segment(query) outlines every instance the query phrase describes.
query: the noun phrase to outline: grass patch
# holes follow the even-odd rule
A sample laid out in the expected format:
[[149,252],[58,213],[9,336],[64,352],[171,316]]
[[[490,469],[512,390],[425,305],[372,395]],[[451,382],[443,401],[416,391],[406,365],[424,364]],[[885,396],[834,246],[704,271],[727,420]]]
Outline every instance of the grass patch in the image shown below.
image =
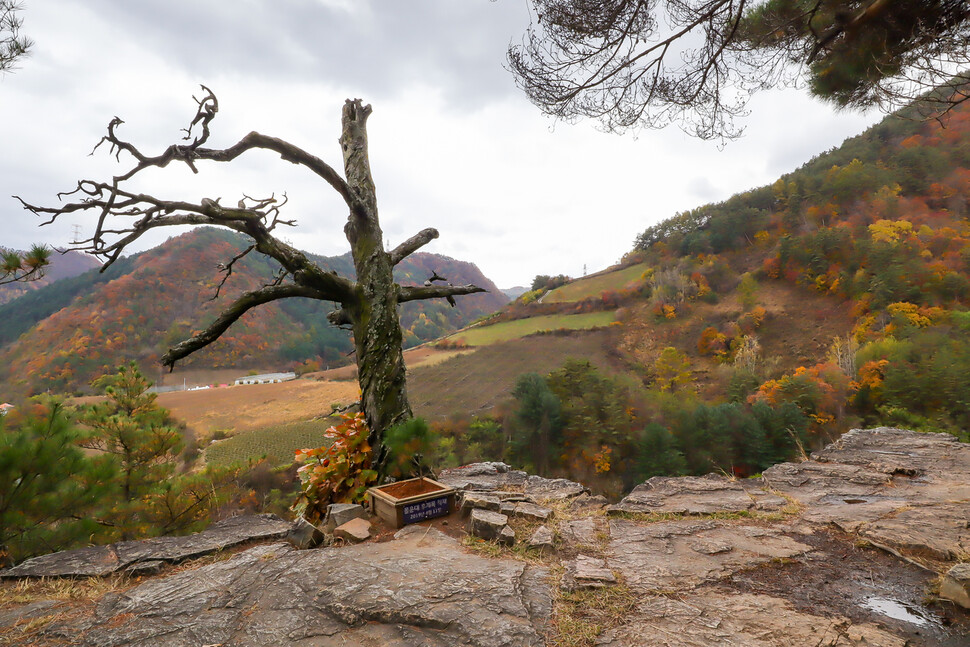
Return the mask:
[[318,447],[325,444],[324,431],[338,420],[334,418],[326,418],[317,420],[289,423],[239,433],[234,436],[209,445],[205,451],[206,464],[227,465],[234,463],[246,464],[251,460],[258,460],[265,457],[272,466],[292,464],[295,451],[299,449]]
[[0,608],[14,604],[27,604],[41,600],[78,601],[99,599],[108,593],[124,590],[133,585],[133,579],[121,573],[104,577],[74,578],[27,578],[0,582]]
[[542,299],[542,303],[560,303],[581,301],[588,298],[598,298],[605,291],[619,291],[631,283],[639,280],[648,267],[644,264],[638,264],[617,271],[579,279],[551,291]]
[[561,591],[555,601],[552,625],[547,644],[551,647],[593,647],[597,638],[606,630],[620,625],[635,609],[638,601],[642,596],[636,594],[623,583],[612,586],[568,592]]
[[454,341],[460,340],[469,346],[485,346],[505,341],[521,338],[534,333],[564,329],[569,330],[584,330],[605,326],[615,321],[615,313],[607,311],[570,315],[548,315],[499,323],[493,325],[473,328],[456,333],[448,338]]

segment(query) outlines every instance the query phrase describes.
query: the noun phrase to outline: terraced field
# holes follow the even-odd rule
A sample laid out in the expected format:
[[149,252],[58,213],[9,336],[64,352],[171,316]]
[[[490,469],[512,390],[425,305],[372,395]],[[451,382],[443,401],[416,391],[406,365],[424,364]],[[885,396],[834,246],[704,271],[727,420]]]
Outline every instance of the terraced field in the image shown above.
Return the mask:
[[498,323],[489,326],[475,327],[457,332],[447,338],[451,342],[460,342],[472,347],[485,346],[521,338],[539,332],[561,330],[585,330],[605,326],[615,321],[615,312],[605,311],[571,315],[548,315]]

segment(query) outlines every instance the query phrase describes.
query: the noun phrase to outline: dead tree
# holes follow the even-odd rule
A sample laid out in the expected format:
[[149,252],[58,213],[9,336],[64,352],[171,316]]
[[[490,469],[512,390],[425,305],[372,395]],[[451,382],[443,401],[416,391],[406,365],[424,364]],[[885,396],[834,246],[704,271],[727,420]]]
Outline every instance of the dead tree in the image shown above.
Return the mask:
[[[102,272],[116,260],[125,248],[151,229],[177,225],[213,225],[230,229],[250,237],[252,245],[220,267],[226,281],[235,262],[254,250],[274,259],[282,267],[273,283],[241,295],[204,330],[168,350],[160,361],[172,369],[177,361],[214,342],[244,313],[263,304],[289,297],[302,297],[335,302],[340,307],[327,315],[332,324],[351,327],[355,344],[362,408],[368,423],[377,466],[384,467],[383,430],[413,416],[408,400],[397,304],[409,301],[450,297],[486,291],[478,286],[401,286],[393,281],[393,266],[440,235],[434,228],[424,229],[389,252],[384,248],[374,184],[369,165],[366,122],[373,109],[358,99],[345,101],[342,112],[342,132],[339,141],[343,156],[345,178],[321,159],[286,141],[252,131],[228,149],[206,148],[211,126],[219,108],[216,96],[203,85],[204,94],[183,139],[191,143],[171,145],[158,156],[148,156],[116,134],[123,121],[115,116],[97,147],[106,144],[118,160],[123,152],[134,158],[135,166],[106,182],[82,179],[74,190],[60,194],[74,200],[59,207],[35,206],[17,197],[28,211],[47,217],[45,225],[66,214],[85,212],[97,217],[94,234],[74,246],[105,261]],[[344,228],[357,274],[356,281],[323,270],[302,253],[273,235],[276,226],[295,224],[279,216],[285,199],[244,197],[234,206],[223,206],[219,200],[204,199],[196,203],[163,199],[126,190],[125,183],[145,169],[166,167],[170,162],[181,162],[197,173],[197,164],[203,161],[228,162],[253,149],[270,150],[318,175],[340,195],[350,211]]]

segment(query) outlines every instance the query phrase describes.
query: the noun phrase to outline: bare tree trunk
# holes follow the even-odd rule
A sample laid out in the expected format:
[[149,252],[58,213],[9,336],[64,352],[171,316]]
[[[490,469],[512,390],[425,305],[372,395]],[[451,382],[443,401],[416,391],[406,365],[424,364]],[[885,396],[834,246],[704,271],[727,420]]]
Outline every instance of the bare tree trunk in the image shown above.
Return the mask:
[[[240,317],[253,308],[282,298],[303,297],[340,303],[342,307],[327,316],[335,325],[351,325],[355,340],[362,408],[368,425],[376,469],[383,474],[388,456],[382,440],[386,429],[413,416],[406,394],[406,372],[402,354],[403,340],[396,306],[407,301],[444,298],[454,307],[454,297],[486,291],[474,285],[400,286],[393,281],[393,266],[439,236],[434,228],[425,228],[390,251],[384,249],[374,183],[369,165],[366,122],[372,110],[359,99],[347,100],[343,108],[341,142],[346,180],[323,160],[284,140],[252,132],[227,149],[206,149],[210,124],[220,110],[213,92],[202,85],[205,92],[184,138],[189,144],[169,146],[160,156],[145,155],[131,143],[118,138],[116,130],[123,122],[116,116],[98,146],[106,142],[117,157],[123,151],[135,158],[135,166],[108,182],[82,180],[67,195],[79,195],[79,199],[56,207],[36,206],[20,200],[25,208],[38,215],[50,216],[46,224],[67,213],[96,212],[99,218],[95,233],[76,247],[105,260],[102,272],[116,260],[127,246],[149,230],[161,226],[206,225],[224,227],[251,237],[253,244],[222,266],[224,284],[236,262],[254,250],[275,259],[282,268],[274,282],[239,296],[208,327],[170,349],[160,360],[172,369],[177,361],[217,340]],[[121,185],[146,168],[163,168],[173,161],[183,162],[195,173],[199,161],[229,162],[253,148],[275,151],[285,160],[311,170],[340,195],[350,211],[344,230],[351,247],[357,282],[326,271],[310,261],[304,254],[271,234],[277,225],[294,225],[293,221],[281,219],[279,209],[286,200],[243,198],[236,207],[222,206],[219,201],[205,198],[199,204],[166,200],[126,190]],[[119,229],[108,216],[121,216],[126,224]]]
[[350,243],[357,276],[354,303],[343,304],[353,326],[362,407],[370,432],[369,442],[375,452],[374,465],[383,476],[387,455],[383,440],[384,430],[411,417],[412,413],[406,390],[406,370],[403,359],[403,339],[398,316],[398,287],[394,281],[392,259],[383,246],[383,234],[379,222],[375,187],[369,166],[366,131],[366,121],[372,109],[357,100],[346,102],[343,109],[341,142],[347,179],[356,201],[345,227],[345,233]]

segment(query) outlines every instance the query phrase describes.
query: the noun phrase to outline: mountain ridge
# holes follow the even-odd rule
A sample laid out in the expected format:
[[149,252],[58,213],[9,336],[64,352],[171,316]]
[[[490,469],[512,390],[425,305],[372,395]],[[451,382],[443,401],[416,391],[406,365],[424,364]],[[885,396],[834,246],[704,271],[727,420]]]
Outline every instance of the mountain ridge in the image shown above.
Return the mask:
[[[238,294],[261,287],[273,279],[275,265],[253,253],[236,263],[217,300],[212,300],[222,276],[216,267],[245,249],[241,236],[208,228],[200,228],[170,239],[154,249],[121,259],[102,274],[93,273],[61,281],[0,307],[0,339],[9,343],[2,351],[7,380],[25,390],[85,391],[85,383],[116,365],[134,359],[151,366],[168,346],[204,327]],[[332,327],[325,319],[327,304],[305,299],[288,299],[250,311],[212,346],[181,362],[180,366],[246,369],[324,361],[332,364],[344,360],[351,347],[347,333]],[[474,265],[439,255],[419,252],[399,263],[395,277],[404,284],[419,285],[434,269],[456,283],[476,283],[490,292],[463,297],[452,309],[444,301],[402,304],[401,319],[408,346],[436,337],[497,308],[507,302],[495,286]],[[325,269],[354,277],[348,254],[336,257],[312,257]]]

